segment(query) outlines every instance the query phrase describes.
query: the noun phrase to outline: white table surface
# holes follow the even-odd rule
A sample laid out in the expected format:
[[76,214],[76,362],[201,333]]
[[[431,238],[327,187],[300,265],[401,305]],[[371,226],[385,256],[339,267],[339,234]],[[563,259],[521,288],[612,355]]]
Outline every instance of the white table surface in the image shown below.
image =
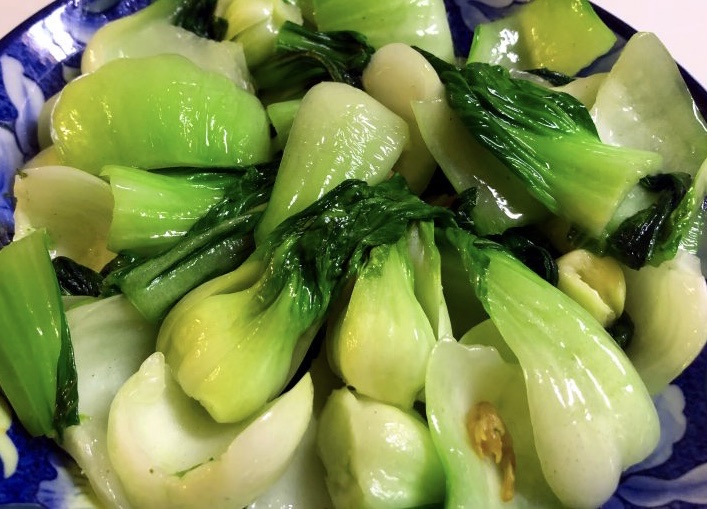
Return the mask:
[[[707,49],[707,0],[593,0],[596,4],[611,12],[638,30],[651,31],[657,34],[677,61],[683,65],[703,86],[707,87],[707,58],[704,53]],[[49,0],[0,0],[0,36],[4,35],[14,26],[50,2]]]

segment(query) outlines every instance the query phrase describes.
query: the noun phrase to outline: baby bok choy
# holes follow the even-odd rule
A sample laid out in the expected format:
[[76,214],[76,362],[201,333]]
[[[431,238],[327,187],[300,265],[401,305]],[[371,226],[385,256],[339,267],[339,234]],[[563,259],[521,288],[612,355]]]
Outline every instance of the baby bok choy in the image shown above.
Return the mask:
[[[601,142],[592,118],[584,105],[568,94],[556,92],[531,82],[512,78],[505,68],[479,63],[469,63],[463,68],[452,66],[431,55],[426,54],[446,87],[447,100],[471,134],[519,177],[533,196],[555,214],[576,227],[583,234],[591,238],[599,250],[606,250],[634,268],[652,262],[652,249],[633,250],[634,243],[623,240],[642,238],[641,246],[653,247],[669,234],[670,228],[666,224],[671,213],[679,204],[691,181],[689,174],[671,173],[668,177],[656,174],[664,171],[664,158],[657,152],[608,145]],[[650,198],[643,202],[644,193],[634,193],[640,184],[650,190]]]
[[409,141],[393,170],[403,175],[412,191],[419,194],[427,187],[437,166],[437,162],[428,149],[420,130],[413,109],[413,102],[434,100],[443,97],[444,88],[435,71],[420,54],[408,45],[400,43],[391,43],[377,50],[363,72],[362,79],[364,90],[406,121],[409,128]]
[[409,193],[402,178],[396,177],[375,186],[356,180],[347,180],[302,211],[288,218],[272,232],[241,267],[191,290],[167,315],[160,330],[157,347],[164,354],[178,382],[187,394],[201,402],[216,421],[233,422],[245,419],[282,390],[325,317],[332,298],[338,295],[343,284],[355,274],[372,247],[397,242],[406,232],[411,222],[449,216],[448,210],[428,205]]
[[269,488],[285,471],[303,437],[312,417],[313,389],[311,377],[307,374],[291,389],[278,398],[247,422],[222,424],[215,422],[199,404],[183,393],[161,353],[157,351],[147,359],[136,373],[121,387],[111,405],[108,424],[107,443],[110,460],[125,489],[128,500],[135,509],[171,509],[199,507],[223,508],[244,507]]
[[[469,279],[490,318],[517,359],[524,374],[529,412],[538,459],[547,482],[559,500],[570,507],[595,508],[602,504],[615,490],[623,470],[647,457],[657,444],[660,429],[656,411],[646,387],[628,358],[599,323],[581,306],[494,244],[459,229],[447,229],[443,237],[458,250],[466,267]],[[427,397],[428,405],[441,405]]]
[[[554,495],[544,478],[535,447],[522,371],[517,364],[504,360],[493,347],[478,344],[468,345],[447,337],[436,344],[430,357],[425,385],[426,411],[432,437],[444,468],[446,481],[446,508],[554,508],[564,507]],[[475,328],[470,331],[478,339],[485,339],[485,329]]]
[[322,412],[317,439],[318,451],[326,470],[326,482],[335,507],[339,509],[414,507],[427,507],[442,503],[445,496],[444,472],[425,421],[412,410],[406,410],[360,395],[347,388],[334,390],[329,396]]
[[675,257],[662,263],[658,267],[647,266],[637,270],[624,268],[627,284],[626,307],[635,324],[635,332],[626,352],[652,394],[658,394],[684,370],[701,352],[707,340],[707,285],[697,256],[680,249]]
[[131,15],[110,22],[99,29],[89,41],[82,55],[81,70],[84,74],[93,72],[110,61],[120,58],[137,58],[169,53],[182,55],[205,70],[216,72],[228,78],[237,86],[245,90],[253,90],[242,45],[231,41],[222,41],[226,31],[226,21],[213,15],[216,0],[159,0]]
[[259,243],[279,224],[287,217],[304,209],[346,179],[359,179],[374,185],[386,179],[408,141],[408,128],[405,121],[363,91],[343,83],[325,82],[312,87],[303,98],[293,120],[273,189],[271,199],[256,230],[256,239]]
[[33,436],[47,435],[62,438],[67,427],[78,423],[78,400],[76,371],[71,340],[59,288],[48,250],[48,240],[44,230],[38,230],[0,250],[0,326],[3,335],[0,344],[0,387],[26,430]]
[[439,255],[434,245],[433,225],[429,222],[412,225],[409,232],[394,244],[385,244],[372,248],[366,261],[358,271],[350,295],[345,298],[340,310],[332,309],[327,330],[327,353],[331,367],[349,387],[354,387],[359,394],[409,410],[423,388],[429,354],[437,339],[440,323],[443,329],[448,319],[443,301]]
[[444,0],[423,0],[412,2],[405,0],[393,0],[383,3],[373,0],[367,0],[359,2],[352,2],[345,0],[311,0],[312,8],[317,27],[324,31],[333,31],[348,30],[360,32],[367,38],[373,47],[378,48],[390,43],[399,42],[420,47],[447,61],[454,60],[454,50]]
[[51,124],[53,141],[62,163],[97,174],[107,163],[149,169],[172,167],[224,167],[241,166],[269,161],[270,155],[270,133],[265,109],[258,98],[238,87],[222,75],[201,69],[182,55],[163,54],[141,58],[122,58],[109,62],[92,73],[84,75],[65,86],[52,111]]
[[168,249],[178,242],[202,216],[224,199],[229,189],[238,185],[243,172],[239,170],[203,171],[190,169],[161,172],[151,172],[136,168],[124,166],[108,165],[102,169],[100,176],[109,181],[114,204],[107,245],[115,252],[143,256],[155,255]]
[[14,193],[17,200],[14,213],[15,229],[15,241],[41,228],[46,229],[49,239],[51,257],[67,257],[98,272],[107,263],[115,257],[115,253],[110,251],[107,244],[112,221],[113,195],[110,187],[103,179],[74,168],[63,166],[43,166],[20,171],[15,178]]
[[226,34],[226,38],[242,45],[248,66],[252,68],[258,65],[275,53],[279,33],[282,26],[287,22],[302,25],[303,19],[299,8],[291,2],[284,0],[231,0],[224,12],[224,17],[228,26]]
[[[147,319],[154,323],[160,320],[175,303],[190,290],[208,280],[236,269],[255,250],[253,231],[262,214],[257,208],[264,205],[269,198],[276,172],[269,164],[247,168],[230,174],[208,174],[198,173],[190,174],[189,178],[195,181],[215,182],[222,201],[211,206],[173,246],[152,256],[138,256],[122,255],[113,263],[107,267],[106,285],[119,288]],[[134,170],[145,181],[154,179],[156,175],[139,170]],[[160,225],[164,223],[164,214],[159,213],[151,222]],[[169,176],[160,176],[167,180],[176,180],[176,187],[182,179]],[[151,186],[145,186],[142,190],[149,190]],[[159,200],[163,208],[164,200]]]
[[707,156],[707,126],[695,103],[675,61],[655,34],[642,32],[632,36],[598,89],[596,99],[590,111],[600,137],[605,143],[658,152],[664,157],[666,171],[688,173],[694,176]]
[[574,75],[611,49],[616,41],[616,37],[612,30],[599,18],[588,0],[570,0],[559,2],[552,0],[535,0],[524,4],[510,14],[494,21],[479,24],[474,31],[474,37],[470,50],[468,61],[479,62],[501,65],[509,69],[528,70],[545,69],[569,75]]
[[281,100],[299,97],[310,87],[322,81],[333,81],[361,88],[361,76],[375,50],[361,33],[350,31],[319,32],[286,20],[279,29],[275,47],[276,52],[253,69],[253,76],[262,97],[275,98]]
[[78,379],[79,413],[80,423],[65,430],[65,439],[60,445],[74,458],[89,481],[98,499],[109,507],[129,507],[124,488],[109,458],[107,443],[108,418],[111,402],[120,388],[140,367],[143,361],[153,353],[157,334],[157,327],[147,322],[124,296],[118,295],[72,307],[65,313],[71,333]]

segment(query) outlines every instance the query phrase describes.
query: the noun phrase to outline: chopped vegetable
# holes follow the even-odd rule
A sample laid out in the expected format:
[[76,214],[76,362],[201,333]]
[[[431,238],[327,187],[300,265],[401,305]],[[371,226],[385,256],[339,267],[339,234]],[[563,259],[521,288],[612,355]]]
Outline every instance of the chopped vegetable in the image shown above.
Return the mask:
[[232,0],[224,14],[228,27],[226,38],[240,43],[243,47],[247,63],[250,68],[256,67],[274,54],[276,50],[278,35],[282,25],[287,21],[301,26],[303,21],[301,12],[297,6],[284,0]]
[[[536,450],[521,367],[502,359],[494,348],[477,344],[465,345],[444,337],[436,345],[431,355],[427,373],[425,394],[427,416],[433,440],[440,455],[446,478],[446,507],[522,508],[545,508],[564,507],[551,490],[543,474]],[[477,437],[466,427],[471,416],[475,431],[480,426],[489,426],[489,420],[503,423],[506,446],[497,458],[490,458],[474,450],[483,442],[488,447],[490,438]],[[471,412],[475,409],[486,409],[485,417],[474,416]],[[486,337],[478,332],[475,337]],[[555,428],[556,433],[563,428]]]
[[394,166],[394,170],[404,176],[412,191],[419,194],[427,187],[438,164],[424,142],[413,109],[413,103],[417,101],[428,101],[443,97],[444,89],[436,73],[423,57],[409,46],[401,43],[392,43],[378,49],[365,69],[362,77],[364,90],[407,122],[410,134],[407,146]]
[[408,140],[408,128],[405,121],[360,90],[346,84],[326,82],[315,86],[305,95],[294,119],[275,182],[270,202],[256,230],[256,239],[259,243],[286,218],[302,210],[346,179],[361,179],[373,185],[386,179]]
[[0,343],[0,387],[26,430],[33,436],[56,436],[61,440],[67,427],[78,423],[78,401],[76,373],[71,340],[58,285],[49,255],[46,233],[40,230],[12,243],[0,251],[0,327],[3,331],[3,339]]
[[310,87],[322,81],[334,81],[361,88],[361,75],[375,50],[361,33],[348,31],[318,32],[291,22],[285,22],[280,28],[276,44],[276,53],[252,71],[260,94],[267,98],[275,96],[278,101],[300,97]]
[[511,227],[527,225],[538,221],[548,215],[548,210],[528,192],[521,180],[505,167],[502,162],[480,144],[465,128],[458,116],[444,100],[432,100],[413,103],[413,111],[423,139],[446,177],[455,191],[460,194],[473,190],[474,203],[469,218],[473,223],[475,231],[482,235],[499,234]]
[[376,0],[366,0],[355,2],[344,0],[312,0],[313,13],[318,29],[325,31],[351,30],[363,33],[373,47],[379,48],[389,43],[398,42],[420,47],[447,61],[453,61],[454,51],[444,2],[440,0],[420,0],[413,2],[405,0],[391,0],[384,2]]
[[154,350],[157,328],[146,322],[128,301],[121,295],[71,308],[66,314],[74,348],[78,385],[80,423],[66,430],[62,446],[77,462],[100,500],[108,506],[125,507],[127,503],[125,491],[108,456],[107,437],[109,410],[113,399],[120,388],[139,368],[142,363]]
[[610,50],[616,41],[616,36],[596,14],[590,2],[586,0],[534,0],[522,5],[509,15],[494,21],[480,24],[475,28],[468,61],[501,65],[510,69],[532,70],[542,68],[567,74],[574,75]]
[[625,269],[627,291],[626,308],[635,325],[633,340],[627,349],[627,354],[651,393],[656,394],[663,390],[673,379],[687,367],[702,350],[707,340],[707,285],[701,272],[699,258],[680,249],[675,257],[655,267],[644,267],[639,270]]
[[196,222],[212,208],[221,202],[232,187],[237,187],[245,170],[226,172],[171,171],[166,173],[157,173],[124,166],[109,165],[103,168],[100,175],[109,181],[114,204],[109,233],[108,244],[112,251],[145,256],[155,255],[175,245],[193,226]]
[[98,271],[116,255],[107,246],[112,217],[113,199],[110,186],[100,178],[74,168],[62,166],[44,166],[24,170],[16,176],[14,190],[17,202],[14,214],[16,231],[14,239],[19,240],[39,228],[45,229],[49,237],[50,252],[52,256],[66,256],[78,263]]
[[71,82],[62,91],[52,113],[52,138],[63,163],[96,174],[108,163],[149,169],[182,166],[219,167],[243,166],[267,161],[270,156],[269,127],[264,107],[255,96],[237,87],[224,76],[202,70],[181,55],[164,54],[152,57],[117,59],[106,64],[96,71]]
[[[230,41],[220,42],[218,22],[214,23],[212,14],[215,1],[191,0],[158,0],[147,7],[133,14],[104,25],[89,41],[83,53],[81,63],[82,74],[91,73],[111,61],[120,58],[135,58],[152,56],[164,53],[167,47],[170,53],[182,55],[203,69],[221,74],[229,79],[237,86],[246,90],[253,90],[242,46]],[[201,36],[211,34],[211,40]]]
[[177,243],[166,251],[152,257],[121,257],[108,267],[105,286],[117,286],[149,321],[156,322],[164,317],[168,310],[191,289],[213,278],[234,270],[243,263],[254,250],[253,230],[261,215],[255,208],[264,204],[269,197],[275,173],[267,165],[262,167],[250,167],[229,184],[224,199],[203,215]]
[[707,157],[707,126],[704,119],[697,109],[677,65],[657,36],[651,33],[637,33],[629,40],[618,59],[598,89],[596,101],[591,111],[600,137],[606,143],[638,149],[654,151],[664,156],[664,172],[686,172],[693,176]]
[[653,152],[611,146],[601,143],[589,113],[584,106],[569,95],[551,91],[528,81],[512,79],[505,68],[472,62],[462,69],[445,63],[432,55],[426,54],[445,84],[448,101],[472,135],[521,178],[531,193],[552,212],[579,226],[590,235],[601,238],[607,234],[606,228],[622,201],[642,177],[661,171],[663,159]]
[[599,257],[586,250],[581,249],[569,252],[558,259],[559,275],[558,288],[585,308],[603,327],[608,327],[623,314],[626,291],[626,285],[621,266],[613,259],[609,257]]
[[[194,401],[181,391],[161,353],[151,355],[118,392],[111,405],[108,427],[108,452],[112,463],[125,488],[129,500],[135,507],[168,508],[210,507],[221,508],[243,507],[265,491],[283,472],[292,458],[311,420],[313,389],[310,376],[306,375],[291,389],[260,411],[248,422],[241,424],[218,424]],[[277,446],[273,447],[273,437],[278,437]]]
[[299,213],[287,219],[270,234],[246,263],[234,271],[212,280],[189,293],[171,310],[163,323],[158,340],[158,349],[164,353],[179,383],[188,395],[200,401],[218,422],[235,422],[246,418],[281,391],[300,359],[292,358],[298,343],[308,344],[325,318],[330,302],[341,290],[344,283],[355,274],[374,246],[397,242],[406,232],[410,222],[450,216],[446,210],[428,205],[409,193],[400,176],[372,187],[362,181],[348,180]]
[[356,388],[357,393],[403,408],[411,408],[418,395],[423,389],[428,356],[436,341],[435,332],[416,295],[415,286],[417,279],[409,251],[409,242],[407,234],[395,244],[385,244],[372,249],[365,264],[358,271],[352,291],[340,312],[331,314],[327,334],[327,351],[332,367],[342,378],[347,385]]
[[408,507],[417,507],[443,503],[444,497],[444,474],[426,423],[417,415],[383,403],[360,396],[344,388],[332,392],[322,414],[317,440],[319,452],[327,472],[326,480],[335,507],[342,509]]
[[627,357],[599,323],[582,307],[496,246],[458,229],[447,229],[444,237],[459,250],[468,272],[469,279],[490,317],[517,358],[524,374],[536,450],[545,478],[555,494],[563,503],[571,507],[592,508],[599,506],[615,491],[623,470],[647,457],[657,444],[660,429],[656,410],[643,382]]

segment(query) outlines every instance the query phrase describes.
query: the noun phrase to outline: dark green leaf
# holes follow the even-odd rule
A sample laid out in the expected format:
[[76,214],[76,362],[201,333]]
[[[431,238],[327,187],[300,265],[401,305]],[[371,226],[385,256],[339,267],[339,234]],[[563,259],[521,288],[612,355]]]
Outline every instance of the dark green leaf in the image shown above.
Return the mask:
[[63,295],[88,296],[92,296],[96,297],[101,295],[103,279],[101,275],[88,267],[79,264],[68,257],[58,256],[51,261],[53,265],[59,285],[61,291]]
[[78,391],[78,377],[68,323],[64,320],[63,326],[61,332],[61,346],[59,356],[57,363],[57,386],[56,401],[53,422],[54,429],[57,431],[59,441],[63,440],[63,434],[66,428],[73,425],[78,425],[80,421],[78,411],[79,396]]
[[228,23],[225,19],[215,16],[215,8],[217,4],[217,0],[184,0],[173,21],[174,25],[182,27],[197,35],[202,37],[219,41],[223,40],[226,34],[228,27]]
[[624,312],[612,325],[607,328],[607,331],[619,346],[624,350],[629,346],[634,334],[635,328],[633,321],[628,314]]
[[342,82],[361,88],[361,76],[375,50],[367,42],[365,37],[360,33],[351,31],[317,32],[288,21],[281,26],[277,39],[275,55],[253,71],[253,76],[260,92],[272,95],[277,93],[295,95],[323,80]]
[[212,208],[194,224],[187,234],[168,250],[150,258],[122,258],[111,266],[105,282],[104,294],[109,294],[116,286],[149,321],[159,321],[178,300],[190,290],[202,283],[237,268],[254,250],[253,231],[262,213],[251,211],[255,207],[265,204],[269,198],[276,174],[276,163],[247,168],[226,190],[224,200]]
[[658,193],[658,197],[652,205],[623,221],[607,240],[607,252],[633,269],[638,269],[651,261],[657,246],[670,236],[670,217],[685,196],[690,185],[691,179],[690,175],[685,173],[674,173],[646,177],[641,180],[641,185],[651,191]]
[[553,86],[562,86],[572,82],[575,79],[565,74],[545,68],[540,68],[536,69],[527,70],[526,72],[533,74],[543,79]]
[[570,95],[546,88],[528,80],[513,79],[505,67],[473,62],[460,69],[418,48],[437,71],[445,87],[447,100],[466,128],[479,142],[519,177],[528,191],[549,210],[597,238],[605,237],[607,226],[624,198],[643,176],[658,171],[663,160],[655,153],[602,144],[586,106]]
[[452,204],[451,209],[454,211],[456,220],[459,226],[470,231],[475,232],[475,227],[473,217],[473,210],[477,203],[477,187],[470,187],[458,194],[455,200]]
[[266,272],[269,280],[263,286],[263,302],[272,302],[286,287],[297,288],[298,309],[302,315],[319,316],[326,311],[331,296],[340,290],[341,285],[353,277],[366,259],[371,248],[378,245],[395,243],[405,234],[412,221],[438,220],[452,225],[453,217],[448,209],[427,204],[409,191],[403,177],[397,175],[377,186],[369,186],[365,181],[347,180],[299,213],[285,220],[270,234],[259,248],[270,262]]

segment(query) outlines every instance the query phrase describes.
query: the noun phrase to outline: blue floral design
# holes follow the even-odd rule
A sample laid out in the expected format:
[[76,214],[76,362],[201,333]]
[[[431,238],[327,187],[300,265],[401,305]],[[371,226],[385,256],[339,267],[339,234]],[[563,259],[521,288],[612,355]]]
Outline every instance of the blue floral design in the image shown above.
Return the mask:
[[[0,75],[10,104],[16,112],[15,120],[7,127],[3,127],[0,123],[0,173],[3,177],[0,183],[0,192],[4,196],[9,196],[11,192],[14,173],[28,157],[37,152],[36,133],[37,119],[45,100],[42,92],[34,81],[27,78],[24,73],[24,67],[20,61],[8,55],[1,55],[0,60]],[[11,238],[13,232],[12,221],[12,203],[11,199],[0,200],[0,245],[6,244]]]

